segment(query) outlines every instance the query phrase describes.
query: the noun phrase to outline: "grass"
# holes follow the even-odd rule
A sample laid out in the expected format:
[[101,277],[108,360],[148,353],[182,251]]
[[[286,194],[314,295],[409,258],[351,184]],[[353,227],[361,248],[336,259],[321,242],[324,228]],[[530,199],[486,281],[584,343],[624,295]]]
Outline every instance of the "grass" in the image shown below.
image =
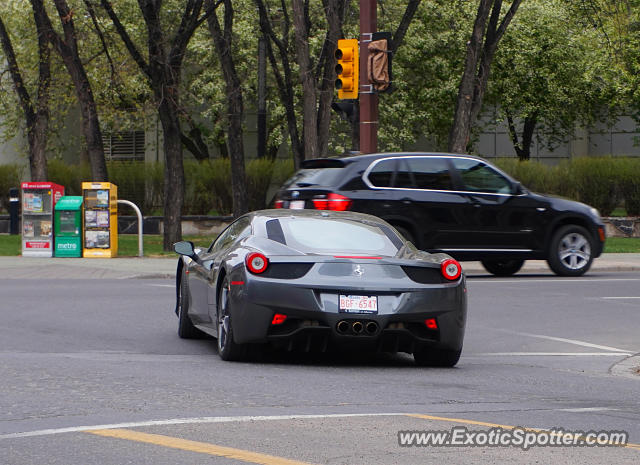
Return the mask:
[[[611,237],[606,240],[604,253],[640,253],[640,238],[627,238]],[[145,257],[153,257],[174,256],[175,252],[166,252],[162,250],[163,239],[161,235],[143,235],[143,247]],[[17,256],[21,254],[21,238],[17,235],[12,235],[0,234],[0,256]],[[138,253],[138,239],[137,235],[119,235],[119,247],[118,256],[123,257],[136,257]],[[214,237],[202,236],[184,236],[184,240],[190,240],[197,246],[205,248],[209,246]]]
[[[162,250],[163,239],[161,235],[143,235],[143,251],[145,257],[175,256],[175,252],[166,252]],[[0,256],[17,256],[21,254],[21,237],[18,235],[10,235],[0,234]],[[119,235],[118,248],[118,257],[136,257],[138,254],[138,235]],[[204,247],[208,247],[213,239],[212,237],[202,236],[184,236],[184,240],[191,240],[197,246]]]
[[640,238],[632,238],[610,237],[606,239],[604,253],[636,253],[640,252]]

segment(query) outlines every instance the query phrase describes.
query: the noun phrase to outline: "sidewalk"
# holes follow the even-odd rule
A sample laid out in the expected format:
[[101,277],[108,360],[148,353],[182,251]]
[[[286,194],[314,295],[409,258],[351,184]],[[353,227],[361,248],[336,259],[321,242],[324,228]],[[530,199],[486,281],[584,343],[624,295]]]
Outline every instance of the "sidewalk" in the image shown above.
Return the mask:
[[[175,278],[177,257],[163,258],[116,258],[110,259],[88,258],[33,258],[6,256],[0,257],[0,279],[135,279],[139,278],[156,279]],[[590,272],[640,271],[640,253],[608,253],[595,260]],[[545,261],[537,260],[526,261],[524,268],[517,274],[552,274]],[[466,273],[471,276],[488,275],[479,262],[463,262],[462,266]]]

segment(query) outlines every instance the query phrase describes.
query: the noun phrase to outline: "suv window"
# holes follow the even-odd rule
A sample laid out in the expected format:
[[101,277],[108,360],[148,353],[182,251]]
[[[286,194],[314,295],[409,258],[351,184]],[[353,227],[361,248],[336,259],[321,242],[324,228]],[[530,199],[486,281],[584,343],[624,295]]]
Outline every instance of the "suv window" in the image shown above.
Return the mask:
[[392,183],[394,176],[396,161],[395,159],[387,159],[376,163],[369,173],[368,176],[369,182],[376,187],[392,187]]
[[310,168],[306,169],[301,169],[285,182],[283,187],[286,188],[305,187],[318,185],[323,186],[333,186],[341,180],[344,172],[343,168]]
[[413,157],[404,159],[409,170],[409,176],[411,183],[407,184],[407,176],[398,176],[397,187],[437,190],[452,190],[453,186],[447,161],[445,159],[432,157]]
[[480,161],[471,159],[457,159],[455,158],[451,160],[458,171],[467,190],[478,192],[512,194],[512,187],[511,182],[499,173],[490,167]]

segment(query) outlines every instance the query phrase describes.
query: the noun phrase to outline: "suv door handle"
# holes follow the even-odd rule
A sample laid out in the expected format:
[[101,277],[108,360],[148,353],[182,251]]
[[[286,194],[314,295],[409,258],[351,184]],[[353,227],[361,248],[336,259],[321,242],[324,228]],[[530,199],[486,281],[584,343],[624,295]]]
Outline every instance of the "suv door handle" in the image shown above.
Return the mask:
[[401,201],[402,203],[407,205],[412,203],[412,201],[408,198],[405,198],[401,199]]

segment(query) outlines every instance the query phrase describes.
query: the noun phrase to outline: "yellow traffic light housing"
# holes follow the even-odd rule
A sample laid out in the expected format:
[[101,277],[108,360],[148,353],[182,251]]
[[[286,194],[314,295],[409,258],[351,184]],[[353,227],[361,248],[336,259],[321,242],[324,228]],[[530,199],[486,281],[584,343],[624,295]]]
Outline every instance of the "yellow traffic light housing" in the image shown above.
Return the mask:
[[335,56],[337,63],[335,68],[337,76],[335,86],[338,91],[338,99],[358,99],[359,77],[359,45],[357,39],[339,39],[338,46],[335,52]]

